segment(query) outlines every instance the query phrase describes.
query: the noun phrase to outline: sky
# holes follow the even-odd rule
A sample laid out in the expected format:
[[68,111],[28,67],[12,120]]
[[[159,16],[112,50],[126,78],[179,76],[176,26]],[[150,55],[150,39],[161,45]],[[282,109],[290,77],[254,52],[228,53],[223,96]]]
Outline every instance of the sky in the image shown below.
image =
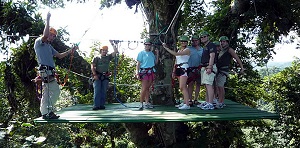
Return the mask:
[[[106,8],[103,10],[99,10],[99,3],[97,0],[89,1],[85,4],[81,4],[71,3],[67,4],[65,8],[54,9],[42,10],[43,16],[45,20],[46,14],[49,10],[52,15],[50,25],[57,28],[67,26],[66,30],[70,32],[70,43],[76,43],[80,42],[79,49],[89,53],[90,47],[93,43],[93,41],[99,41],[105,45],[109,45],[109,51],[112,52],[113,50],[108,41],[109,39],[116,40],[123,40],[119,49],[120,53],[124,52],[128,57],[136,58],[138,52],[144,49],[142,44],[131,43],[129,47],[137,49],[132,50],[128,48],[128,41],[142,41],[140,38],[140,34],[143,30],[143,29],[147,24],[145,25],[145,19],[142,14],[141,9],[138,9],[138,13],[134,14],[135,8],[131,9],[128,8],[125,3],[119,4],[110,8]],[[300,50],[295,50],[296,43],[291,44],[279,44],[275,46],[275,51],[277,54],[273,56],[275,58],[270,62],[289,62],[294,60],[294,56],[300,57]],[[83,37],[83,35],[87,29],[86,33]],[[297,40],[300,42],[300,39]]]
[[[138,9],[138,13],[135,14],[135,8],[131,9],[128,8],[125,3],[114,6],[110,8],[106,8],[102,10],[99,9],[100,3],[96,0],[92,1],[88,1],[87,3],[68,3],[65,8],[51,9],[48,7],[40,11],[44,20],[46,20],[47,12],[51,12],[50,26],[57,28],[65,28],[70,34],[70,42],[66,44],[71,47],[73,43],[79,43],[79,50],[86,52],[88,56],[91,50],[90,48],[95,41],[99,41],[104,45],[109,46],[109,52],[113,52],[113,49],[108,40],[117,40],[122,41],[119,48],[119,52],[124,53],[130,57],[136,58],[138,52],[142,50],[144,46],[140,43],[143,41],[140,34],[143,30],[145,26],[145,19],[140,9]],[[132,41],[131,42],[128,46],[128,41]]]
[[[38,12],[42,14],[43,19],[46,20],[47,12],[51,12],[50,26],[57,28],[65,28],[70,34],[70,42],[66,44],[71,47],[73,43],[80,43],[79,48],[81,52],[85,52],[88,57],[91,50],[90,48],[95,41],[100,41],[104,45],[109,45],[109,52],[114,51],[108,40],[122,40],[121,44],[118,51],[125,54],[130,57],[135,59],[139,51],[143,50],[144,48],[143,44],[130,43],[128,47],[128,41],[134,41],[143,42],[140,38],[140,33],[143,31],[144,27],[148,27],[142,13],[141,9],[138,9],[138,13],[135,14],[135,8],[129,9],[124,2],[115,6],[101,10],[99,8],[99,0],[91,0],[86,3],[67,3],[65,8],[50,9],[48,6]],[[300,57],[300,49],[296,50],[296,43],[291,44],[279,44],[275,46],[276,55],[273,55],[274,59],[270,62],[289,62],[294,60],[294,56]],[[298,38],[298,44],[300,41]]]
[[[276,54],[274,55],[273,56],[274,60],[271,61],[275,62],[289,62],[294,60],[295,58],[293,57],[297,57],[300,58],[300,49],[296,49],[297,45],[298,44],[300,43],[300,39],[299,37],[294,41],[296,42],[292,43],[286,44],[288,43],[282,44],[276,44],[275,46],[275,50]],[[297,36],[295,32],[294,34],[293,32],[288,35]],[[283,37],[283,40],[288,40],[288,38],[287,37]]]

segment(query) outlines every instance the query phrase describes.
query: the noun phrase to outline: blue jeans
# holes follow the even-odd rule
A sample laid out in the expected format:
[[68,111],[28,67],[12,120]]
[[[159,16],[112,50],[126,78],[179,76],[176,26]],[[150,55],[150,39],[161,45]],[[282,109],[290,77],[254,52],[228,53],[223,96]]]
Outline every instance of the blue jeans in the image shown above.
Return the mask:
[[105,80],[98,79],[100,80],[96,80],[93,82],[94,92],[94,107],[97,107],[104,106],[106,98],[107,89],[109,81],[108,79],[103,79]]

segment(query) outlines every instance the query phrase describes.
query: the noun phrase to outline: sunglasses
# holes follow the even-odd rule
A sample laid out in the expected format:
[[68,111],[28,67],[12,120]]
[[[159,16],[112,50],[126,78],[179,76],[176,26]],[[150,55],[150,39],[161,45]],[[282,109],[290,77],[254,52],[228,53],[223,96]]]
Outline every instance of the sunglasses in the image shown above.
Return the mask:
[[153,44],[143,44],[146,46],[151,46]]
[[208,36],[202,36],[199,38],[206,38]]

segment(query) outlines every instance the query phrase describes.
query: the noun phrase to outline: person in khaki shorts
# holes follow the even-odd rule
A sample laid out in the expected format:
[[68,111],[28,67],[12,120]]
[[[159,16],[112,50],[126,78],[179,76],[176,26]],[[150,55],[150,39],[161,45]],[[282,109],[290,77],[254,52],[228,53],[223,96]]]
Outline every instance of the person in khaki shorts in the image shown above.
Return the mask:
[[204,48],[201,61],[202,66],[201,71],[201,84],[205,85],[206,91],[206,102],[203,103],[198,105],[197,107],[199,107],[204,110],[210,110],[214,109],[213,102],[214,94],[214,90],[213,85],[216,73],[217,72],[215,54],[216,56],[217,50],[215,44],[210,41],[209,38],[209,33],[205,31],[204,31],[200,33],[200,39],[202,44],[203,42],[203,48]]
[[221,36],[219,40],[221,45],[221,49],[216,58],[219,60],[217,60],[217,64],[218,72],[216,78],[216,83],[218,95],[219,100],[218,101],[216,104],[216,108],[222,108],[225,106],[224,101],[225,92],[224,85],[226,82],[229,75],[229,69],[232,59],[234,58],[241,68],[240,73],[244,73],[244,68],[242,63],[240,59],[236,53],[235,52],[233,48],[229,47],[229,41],[228,37],[224,36]]

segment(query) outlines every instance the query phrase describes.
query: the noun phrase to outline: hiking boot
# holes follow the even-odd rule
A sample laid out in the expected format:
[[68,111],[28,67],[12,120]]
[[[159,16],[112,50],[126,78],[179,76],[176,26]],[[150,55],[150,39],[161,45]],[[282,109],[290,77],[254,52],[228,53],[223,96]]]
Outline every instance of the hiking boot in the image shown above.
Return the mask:
[[147,109],[153,109],[154,108],[152,104],[148,102],[149,103],[146,103],[144,108]]
[[189,106],[192,107],[193,107],[194,104],[192,103],[194,103],[193,100],[189,100]]
[[100,107],[93,107],[92,110],[100,110]]
[[200,109],[204,110],[211,110],[215,109],[212,103],[208,103]]
[[182,110],[186,110],[190,109],[190,106],[185,104],[184,105],[178,108],[178,109]]
[[58,119],[60,116],[57,115],[52,112],[51,112],[47,114],[45,114],[41,117],[44,119]]

